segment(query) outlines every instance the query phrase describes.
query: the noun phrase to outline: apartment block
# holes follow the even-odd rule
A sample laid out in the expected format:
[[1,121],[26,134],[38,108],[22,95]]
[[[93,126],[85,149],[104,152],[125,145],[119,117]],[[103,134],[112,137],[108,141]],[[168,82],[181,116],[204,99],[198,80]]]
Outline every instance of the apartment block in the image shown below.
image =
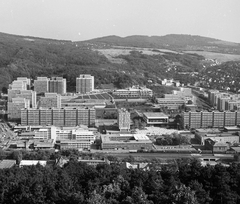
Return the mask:
[[77,79],[76,77],[76,92],[79,93],[83,94],[92,92],[94,89],[94,76],[89,75],[85,74],[84,75],[80,75]]
[[24,125],[45,125],[66,126],[77,126],[82,124],[85,125],[90,126],[95,124],[96,113],[95,109],[91,108],[77,109],[69,108],[71,109],[65,108],[53,108],[49,109],[43,108],[39,108],[41,109],[22,109],[21,112],[21,124]]
[[19,120],[21,117],[21,109],[26,108],[30,108],[30,101],[28,99],[20,98],[14,98],[13,97],[12,102],[8,102],[8,119]]
[[125,109],[119,109],[118,112],[118,124],[120,131],[123,130],[130,130],[130,122],[131,124],[130,113]]
[[26,90],[30,88],[30,79],[29,79],[25,77],[18,77],[16,81],[15,79],[10,85],[9,83],[9,89],[16,90]]
[[49,79],[49,92],[53,93],[57,93],[61,95],[62,95],[66,93],[66,79],[65,79],[62,77],[52,77],[50,81]]
[[202,128],[215,127],[213,128],[228,126],[235,126],[239,124],[240,124],[240,112],[235,111],[235,112],[230,111],[218,112],[209,112],[205,111],[207,112],[185,112],[182,114],[183,122],[183,127],[194,128]]
[[34,82],[34,91],[38,92],[37,93],[37,94],[42,93],[50,92],[49,91],[49,81],[50,79],[46,77],[37,77],[36,81],[35,79]]
[[40,97],[40,98],[39,102],[38,107],[45,108],[61,108],[61,95],[56,93],[45,93],[45,97]]

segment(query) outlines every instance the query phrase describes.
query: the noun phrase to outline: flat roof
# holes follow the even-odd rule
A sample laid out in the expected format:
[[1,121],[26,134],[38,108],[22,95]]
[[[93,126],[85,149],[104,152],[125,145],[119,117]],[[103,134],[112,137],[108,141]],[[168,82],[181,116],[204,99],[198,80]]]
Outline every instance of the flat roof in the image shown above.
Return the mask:
[[[105,143],[127,143],[125,144],[132,143],[152,143],[152,142],[147,136],[143,137],[143,135],[133,134],[125,134],[113,135],[109,134],[111,135],[101,135],[102,142]],[[112,137],[116,137],[120,138],[121,137],[125,137],[134,138],[134,140],[111,140]],[[138,138],[140,139],[135,139]]]
[[231,126],[227,126],[223,128],[226,129],[228,131],[240,131],[240,127],[236,126],[232,126],[231,128]]
[[162,117],[167,118],[169,117],[165,114],[161,112],[145,112],[143,113],[146,117],[151,118],[152,117],[157,118]]
[[197,131],[195,132],[204,133],[221,133],[221,131],[217,128],[199,128],[195,130]]
[[4,160],[0,161],[0,169],[10,168],[16,164],[16,160]]

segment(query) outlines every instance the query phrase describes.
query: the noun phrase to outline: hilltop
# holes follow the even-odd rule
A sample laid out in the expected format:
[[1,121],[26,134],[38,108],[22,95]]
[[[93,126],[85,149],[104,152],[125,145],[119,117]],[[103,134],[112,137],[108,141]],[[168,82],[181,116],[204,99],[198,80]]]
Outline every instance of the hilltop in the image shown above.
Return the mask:
[[124,88],[133,84],[148,85],[158,84],[162,78],[172,78],[179,80],[183,83],[194,83],[200,80],[197,74],[201,73],[209,67],[213,67],[227,61],[236,61],[240,60],[240,45],[236,43],[227,42],[215,39],[198,36],[185,35],[147,36],[131,36],[123,38],[116,36],[111,36],[93,39],[87,41],[75,42],[62,40],[46,39],[28,36],[20,36],[0,33],[0,90],[5,87],[17,77],[24,76],[34,79],[38,76],[64,76],[67,80],[68,91],[75,91],[76,77],[80,74],[85,73],[95,75],[95,87],[100,88],[101,84],[112,83],[119,88]]

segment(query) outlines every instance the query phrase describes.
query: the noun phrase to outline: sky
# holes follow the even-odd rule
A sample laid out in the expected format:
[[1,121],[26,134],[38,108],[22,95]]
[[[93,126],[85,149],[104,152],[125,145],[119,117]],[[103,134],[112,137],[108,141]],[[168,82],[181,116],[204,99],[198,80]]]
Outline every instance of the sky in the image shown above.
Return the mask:
[[122,37],[133,35],[162,36],[168,34],[184,34],[197,35],[215,38],[228,41],[240,43],[240,0],[0,0],[0,32],[12,34],[65,40],[80,41],[104,36],[115,35]]

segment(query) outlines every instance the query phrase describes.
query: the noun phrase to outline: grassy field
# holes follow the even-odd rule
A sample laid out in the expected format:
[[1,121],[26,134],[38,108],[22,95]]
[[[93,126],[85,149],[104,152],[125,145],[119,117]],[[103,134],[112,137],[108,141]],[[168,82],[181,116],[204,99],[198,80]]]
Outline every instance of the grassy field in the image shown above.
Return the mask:
[[224,54],[212,52],[202,51],[185,51],[185,53],[196,53],[196,54],[204,56],[207,59],[216,59],[218,62],[223,63],[221,62],[234,61],[239,61],[240,59],[240,55],[228,54]]

